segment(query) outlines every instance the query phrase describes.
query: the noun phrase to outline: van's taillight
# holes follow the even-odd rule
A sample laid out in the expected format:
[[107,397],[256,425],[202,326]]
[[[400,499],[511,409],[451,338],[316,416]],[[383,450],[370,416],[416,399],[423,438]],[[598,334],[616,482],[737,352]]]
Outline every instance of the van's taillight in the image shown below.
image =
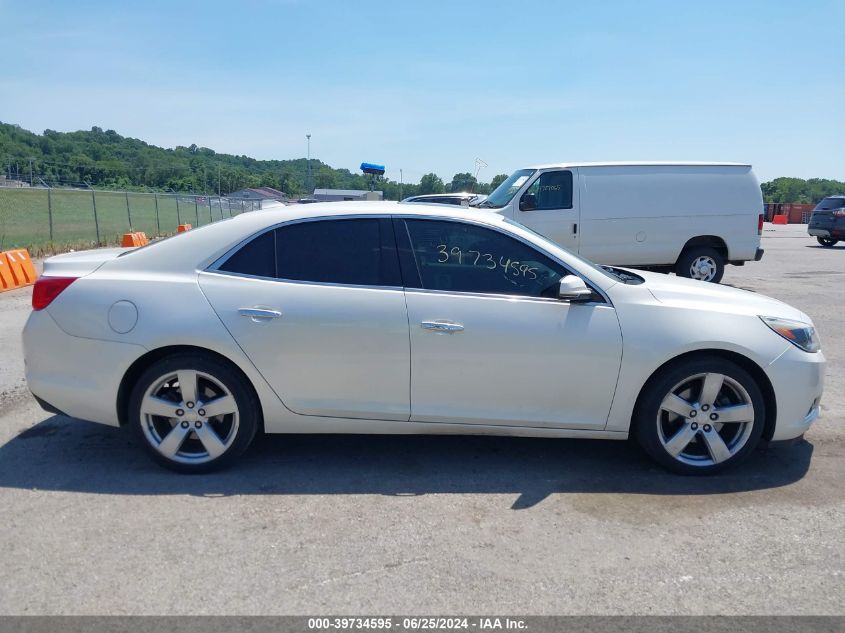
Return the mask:
[[764,214],[760,213],[758,217],[758,235],[762,235],[764,223]]
[[41,277],[36,282],[33,289],[32,302],[33,310],[41,310],[45,308],[63,291],[78,278],[76,277]]

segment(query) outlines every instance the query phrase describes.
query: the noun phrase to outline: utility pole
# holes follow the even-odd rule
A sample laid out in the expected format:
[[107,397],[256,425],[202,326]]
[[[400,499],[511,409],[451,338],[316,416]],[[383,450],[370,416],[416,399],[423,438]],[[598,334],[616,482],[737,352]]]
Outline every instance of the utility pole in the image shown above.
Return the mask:
[[401,201],[403,197],[403,171],[400,167],[400,181],[399,200]]
[[307,140],[307,164],[306,185],[307,195],[313,195],[313,189],[311,185],[312,179],[310,159],[310,144],[311,134],[307,132],[306,136]]
[[33,174],[32,163],[33,159],[34,158],[30,157],[28,158],[29,162],[30,182],[30,187],[34,186],[33,185]]
[[218,174],[218,197],[222,196],[221,195],[221,168],[219,162],[217,168]]

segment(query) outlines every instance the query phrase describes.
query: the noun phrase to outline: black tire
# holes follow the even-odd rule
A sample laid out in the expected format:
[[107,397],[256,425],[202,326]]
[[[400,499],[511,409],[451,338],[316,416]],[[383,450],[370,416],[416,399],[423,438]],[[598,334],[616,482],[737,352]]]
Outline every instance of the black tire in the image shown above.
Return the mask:
[[829,248],[835,246],[839,240],[834,238],[826,237],[822,237],[820,235],[817,239],[818,243],[824,247],[828,247]]
[[[752,376],[737,364],[718,357],[701,357],[670,364],[648,382],[642,391],[632,422],[634,436],[645,451],[663,467],[673,472],[686,475],[709,475],[734,466],[746,459],[759,443],[765,426],[765,401],[761,390]],[[666,424],[678,424],[680,419],[670,422],[672,415],[661,409],[663,401],[678,384],[702,374],[720,374],[741,386],[754,409],[752,426],[748,429],[744,424],[722,424],[719,430],[716,422],[712,428],[723,439],[727,436],[726,447],[736,434],[735,453],[720,463],[707,463],[715,460],[704,437],[704,428],[710,424],[708,417],[721,409],[713,407],[709,414],[699,410],[699,429],[684,450],[693,453],[692,458],[684,452],[677,458],[670,454],[660,437]],[[721,402],[726,402],[735,386],[726,380],[720,394]],[[696,418],[688,418],[680,422],[681,426],[694,422]],[[696,457],[696,452],[703,456]]]
[[709,261],[714,271],[712,275],[707,278],[702,280],[714,283],[719,283],[724,275],[725,264],[725,260],[722,254],[714,248],[701,246],[703,247],[690,247],[683,251],[677,261],[675,268],[676,275],[688,278],[702,278],[695,275],[692,269],[694,263],[700,258],[704,258]]
[[[158,360],[143,372],[134,386],[130,397],[128,423],[134,436],[144,447],[153,460],[165,467],[180,473],[206,473],[225,467],[245,452],[251,443],[260,425],[260,405],[253,390],[246,379],[229,365],[211,356],[200,353],[179,353]],[[174,459],[168,458],[159,451],[153,438],[161,434],[161,444],[168,431],[168,424],[174,428],[189,421],[179,422],[179,418],[192,415],[186,408],[178,409],[183,415],[171,418],[153,415],[142,414],[141,409],[145,394],[166,376],[174,374],[181,370],[198,372],[196,403],[192,403],[195,416],[202,410],[202,395],[212,393],[215,386],[228,391],[236,404],[236,410],[232,413],[189,423],[183,432],[185,438],[180,442]],[[197,453],[197,461],[193,461],[190,452],[180,455],[186,443],[196,446],[195,452],[200,453],[204,443],[189,425],[198,423],[198,429],[203,423],[210,426],[218,440],[223,439],[226,447],[223,453],[212,459],[210,449],[205,458]],[[221,438],[215,429],[224,429],[225,438]],[[172,406],[177,407],[179,396],[175,394]],[[165,386],[161,389],[173,391],[172,387]],[[200,393],[200,386],[206,391]]]

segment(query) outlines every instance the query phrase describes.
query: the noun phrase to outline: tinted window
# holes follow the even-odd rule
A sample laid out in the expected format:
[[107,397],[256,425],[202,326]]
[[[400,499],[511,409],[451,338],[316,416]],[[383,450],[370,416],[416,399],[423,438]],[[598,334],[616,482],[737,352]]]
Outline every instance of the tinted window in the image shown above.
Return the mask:
[[[562,266],[520,241],[491,229],[457,222],[424,220],[406,220],[411,247],[411,251],[419,269],[421,286],[425,289],[530,296],[557,297],[560,279],[567,273]],[[409,286],[417,285],[409,282]]]
[[401,286],[398,263],[390,221],[377,219],[345,219],[304,222],[280,227],[276,232],[277,276],[282,279],[341,284]]
[[845,198],[831,198],[833,197],[822,200],[816,207],[815,210],[832,210],[841,208],[845,207]]
[[263,277],[275,277],[276,273],[275,264],[275,243],[273,231],[269,231],[250,241],[231,256],[219,269],[225,271]]
[[572,208],[573,182],[572,171],[553,171],[541,174],[529,187],[523,195],[521,201],[521,209],[526,210],[538,210],[567,209]]

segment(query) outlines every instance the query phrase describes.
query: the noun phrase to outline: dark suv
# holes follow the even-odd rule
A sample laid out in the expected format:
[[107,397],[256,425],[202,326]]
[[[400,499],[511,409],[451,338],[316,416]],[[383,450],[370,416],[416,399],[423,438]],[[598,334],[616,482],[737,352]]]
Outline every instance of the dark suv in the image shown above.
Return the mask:
[[813,210],[808,227],[808,232],[811,236],[815,236],[821,245],[827,247],[832,247],[841,239],[845,239],[845,195],[837,195],[824,198]]

